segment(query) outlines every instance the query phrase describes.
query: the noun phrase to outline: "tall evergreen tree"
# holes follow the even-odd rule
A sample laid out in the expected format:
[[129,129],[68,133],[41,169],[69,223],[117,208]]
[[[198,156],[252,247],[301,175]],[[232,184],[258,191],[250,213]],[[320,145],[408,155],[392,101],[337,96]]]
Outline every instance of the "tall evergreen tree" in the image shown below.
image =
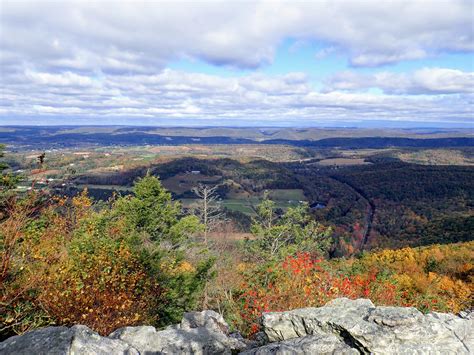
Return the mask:
[[19,180],[18,176],[6,171],[8,168],[8,164],[5,163],[2,158],[4,157],[5,146],[0,144],[0,208],[4,204],[5,200],[8,196],[10,191],[15,187]]

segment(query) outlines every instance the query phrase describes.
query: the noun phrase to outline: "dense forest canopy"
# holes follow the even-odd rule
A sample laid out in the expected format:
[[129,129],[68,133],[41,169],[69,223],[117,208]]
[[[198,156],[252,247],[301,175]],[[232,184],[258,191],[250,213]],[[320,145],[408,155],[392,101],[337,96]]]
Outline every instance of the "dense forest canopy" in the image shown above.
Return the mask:
[[[334,246],[336,254],[350,254],[355,251],[379,247],[400,247],[473,240],[472,232],[474,197],[473,166],[442,166],[418,165],[383,159],[364,166],[318,166],[311,160],[306,163],[278,163],[260,160],[244,163],[230,159],[207,159],[183,158],[160,164],[113,173],[82,175],[75,178],[75,183],[88,186],[93,189],[94,185],[131,185],[135,179],[149,171],[165,181],[181,174],[196,171],[205,176],[216,176],[214,180],[208,184],[220,186],[218,192],[224,200],[237,192],[260,195],[266,190],[301,189],[310,205],[320,203],[324,208],[312,209],[312,214],[318,221],[334,226],[340,245]],[[175,198],[194,198],[190,188],[173,194]],[[245,221],[246,217],[233,212],[232,217],[238,222]],[[97,192],[99,197],[110,196],[111,190],[105,196],[102,188]]]
[[[150,324],[160,327],[174,323],[188,310],[212,308],[221,313],[234,328],[249,336],[257,334],[260,328],[259,319],[261,312],[322,305],[335,297],[369,298],[377,304],[414,306],[424,311],[432,310],[457,312],[472,307],[473,279],[474,167],[470,165],[415,164],[399,158],[428,157],[456,156],[460,163],[469,162],[471,149],[441,151],[437,154],[423,155],[423,150],[320,150],[316,148],[283,148],[295,159],[271,161],[272,149],[242,148],[243,157],[202,155],[198,146],[195,155],[151,155],[154,148],[70,151],[60,149],[27,153],[8,151],[1,164],[1,214],[0,218],[1,266],[0,315],[2,338],[47,325],[85,324],[103,334],[123,325]],[[153,157],[143,161],[140,154],[149,154]],[[263,156],[245,156],[246,150]],[[212,191],[210,197],[202,191]]]

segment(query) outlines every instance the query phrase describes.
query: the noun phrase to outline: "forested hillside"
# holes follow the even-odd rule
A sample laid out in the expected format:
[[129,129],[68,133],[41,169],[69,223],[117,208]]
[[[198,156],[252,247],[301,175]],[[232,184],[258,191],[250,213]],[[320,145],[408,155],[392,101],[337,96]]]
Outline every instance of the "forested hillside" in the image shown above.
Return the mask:
[[259,205],[251,227],[252,237],[240,243],[223,239],[204,241],[200,236],[206,225],[201,224],[196,216],[186,215],[154,176],[148,176],[135,183],[132,195],[111,200],[108,204],[94,203],[85,192],[73,198],[50,200],[36,192],[22,197],[13,197],[3,202],[4,213],[0,226],[2,267],[1,272],[1,333],[3,337],[51,324],[86,324],[103,335],[120,326],[139,324],[166,325],[177,321],[186,309],[215,308],[236,328],[250,336],[259,330],[258,319],[262,312],[320,305],[336,297],[371,298],[376,304],[414,306],[422,310],[459,311],[472,306],[472,275],[474,246],[472,242],[461,244],[363,254],[358,258],[328,259],[334,230],[311,219],[308,205],[290,208],[281,216],[272,200],[266,199]]
[[83,354],[162,355],[412,354],[474,353],[474,0],[319,0],[307,1],[269,0],[198,1],[120,0],[0,0],[0,355],[74,355]]
[[[244,208],[230,211],[234,220],[249,225],[245,220],[254,213],[255,201],[261,198],[264,191],[296,189],[304,191],[304,199],[312,206],[318,206],[323,208],[313,208],[311,212],[317,220],[333,226],[338,240],[334,246],[333,255],[349,255],[357,251],[380,247],[397,247],[468,241],[473,239],[472,228],[474,221],[474,166],[437,166],[409,164],[393,159],[369,159],[366,165],[332,166],[319,165],[317,159],[291,163],[280,163],[258,160],[245,163],[230,159],[207,159],[183,158],[160,164],[147,166],[115,173],[106,173],[83,175],[74,178],[74,185],[87,186],[100,198],[112,196],[113,187],[104,196],[104,189],[94,190],[94,185],[109,186],[131,186],[136,178],[145,175],[147,171],[160,177],[178,199],[194,199],[192,177],[189,173],[197,170],[202,181],[209,185],[219,185],[218,194],[224,201],[250,203],[251,210]],[[294,203],[303,198],[294,196]],[[72,187],[72,193],[78,193],[78,189]]]
[[474,138],[465,136],[463,131],[449,130],[418,132],[414,130],[393,130],[323,129],[241,128],[218,128],[208,129],[137,127],[76,127],[60,126],[56,127],[16,126],[0,130],[0,143],[11,145],[13,144],[22,149],[47,149],[72,147],[76,148],[119,145],[124,146],[149,145],[217,144],[222,145],[237,144],[241,145],[245,144],[286,145],[301,147],[311,147],[321,149],[338,147],[346,149],[401,147],[421,147],[425,148],[448,147],[465,147],[474,145]]

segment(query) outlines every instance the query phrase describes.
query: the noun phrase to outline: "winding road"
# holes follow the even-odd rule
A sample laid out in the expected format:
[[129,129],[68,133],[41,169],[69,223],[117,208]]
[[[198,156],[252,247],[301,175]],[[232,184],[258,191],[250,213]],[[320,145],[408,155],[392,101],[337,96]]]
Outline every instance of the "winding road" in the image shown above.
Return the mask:
[[368,210],[366,215],[362,241],[360,247],[359,245],[360,250],[364,250],[364,249],[367,244],[370,234],[372,227],[374,217],[375,213],[375,206],[373,203],[365,193],[364,191],[351,184],[344,180],[339,176],[331,175],[330,178],[341,183],[345,185],[355,192],[360,198],[366,202],[368,208],[366,209]]

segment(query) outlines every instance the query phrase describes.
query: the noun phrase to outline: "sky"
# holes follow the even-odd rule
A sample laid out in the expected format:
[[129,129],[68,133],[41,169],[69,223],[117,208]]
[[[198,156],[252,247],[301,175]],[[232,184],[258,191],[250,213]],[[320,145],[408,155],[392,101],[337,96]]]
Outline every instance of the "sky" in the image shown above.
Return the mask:
[[474,0],[406,0],[248,1],[93,1],[46,1],[0,0],[0,125],[75,125],[79,124],[222,126],[389,126],[474,127]]

